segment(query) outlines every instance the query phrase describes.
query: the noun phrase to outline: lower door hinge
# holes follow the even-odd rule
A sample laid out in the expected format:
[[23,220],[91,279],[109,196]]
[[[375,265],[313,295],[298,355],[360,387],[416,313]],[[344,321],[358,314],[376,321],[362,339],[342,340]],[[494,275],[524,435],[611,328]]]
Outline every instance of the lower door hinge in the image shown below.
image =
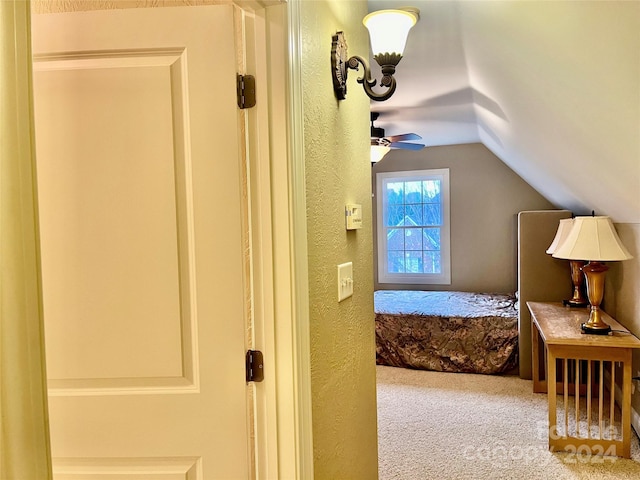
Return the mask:
[[253,350],[248,350],[246,356],[246,382],[260,382],[264,380],[264,368],[263,355],[261,351]]
[[237,101],[239,109],[246,109],[255,106],[256,102],[255,81],[255,77],[251,75],[243,75],[237,74]]

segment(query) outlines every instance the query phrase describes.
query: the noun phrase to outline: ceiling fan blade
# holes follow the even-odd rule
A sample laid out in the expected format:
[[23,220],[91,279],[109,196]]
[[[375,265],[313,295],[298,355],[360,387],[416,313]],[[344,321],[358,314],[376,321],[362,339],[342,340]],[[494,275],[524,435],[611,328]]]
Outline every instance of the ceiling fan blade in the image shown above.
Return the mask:
[[389,146],[392,148],[404,149],[413,150],[420,150],[422,149],[426,146],[422,144],[413,143],[399,142],[391,142]]
[[392,142],[396,142],[408,140],[418,140],[422,139],[422,137],[414,133],[406,133],[408,134],[394,135],[393,135],[385,137],[386,138],[390,141]]

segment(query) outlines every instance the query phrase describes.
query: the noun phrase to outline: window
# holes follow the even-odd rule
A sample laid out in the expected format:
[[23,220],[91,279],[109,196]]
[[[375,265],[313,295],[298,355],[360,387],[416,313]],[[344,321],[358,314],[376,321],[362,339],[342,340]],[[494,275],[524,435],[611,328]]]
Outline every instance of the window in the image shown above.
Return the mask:
[[378,251],[378,282],[383,283],[442,284],[451,284],[449,236],[449,169],[427,170],[377,173],[377,229]]

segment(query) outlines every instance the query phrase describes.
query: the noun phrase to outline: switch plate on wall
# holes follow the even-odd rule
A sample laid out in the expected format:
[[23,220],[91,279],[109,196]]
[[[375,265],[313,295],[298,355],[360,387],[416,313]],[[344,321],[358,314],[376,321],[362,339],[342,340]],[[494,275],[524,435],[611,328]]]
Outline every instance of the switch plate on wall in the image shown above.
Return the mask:
[[362,206],[358,204],[348,204],[345,206],[346,224],[346,230],[354,230],[362,228]]
[[345,299],[353,295],[353,273],[352,262],[349,262],[338,265],[338,301],[340,302]]

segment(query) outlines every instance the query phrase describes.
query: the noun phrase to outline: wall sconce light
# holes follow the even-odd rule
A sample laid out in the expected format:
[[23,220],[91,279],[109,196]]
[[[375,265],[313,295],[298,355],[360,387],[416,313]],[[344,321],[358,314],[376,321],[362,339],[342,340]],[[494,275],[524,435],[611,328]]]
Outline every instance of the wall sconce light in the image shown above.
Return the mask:
[[383,77],[379,85],[388,89],[381,93],[375,93],[372,89],[378,82],[371,79],[371,72],[365,60],[359,56],[353,56],[348,59],[346,41],[343,32],[337,32],[333,37],[331,57],[334,88],[338,100],[346,99],[348,69],[358,70],[361,63],[363,70],[363,76],[357,79],[358,83],[362,84],[365,92],[374,101],[384,101],[391,97],[396,90],[395,70],[402,57],[409,31],[419,19],[419,9],[410,7],[394,10],[382,10],[370,13],[363,19],[363,23],[368,29],[374,58],[381,67]]

